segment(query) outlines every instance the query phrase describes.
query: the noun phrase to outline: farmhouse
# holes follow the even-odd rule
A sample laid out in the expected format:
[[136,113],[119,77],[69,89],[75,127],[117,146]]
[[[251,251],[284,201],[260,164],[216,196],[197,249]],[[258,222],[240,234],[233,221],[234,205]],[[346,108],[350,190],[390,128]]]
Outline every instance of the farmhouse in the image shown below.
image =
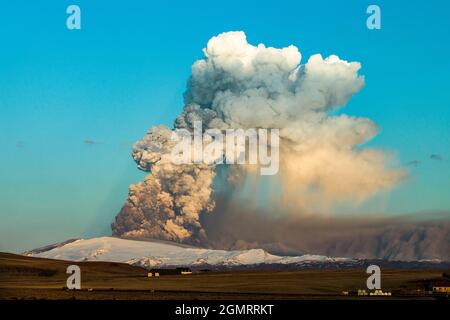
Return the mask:
[[442,281],[440,282],[436,282],[432,284],[432,292],[435,293],[450,293],[450,281]]
[[[390,296],[393,294],[390,292],[384,292],[381,290],[376,290],[372,292],[369,292],[364,289],[358,289],[357,293],[356,294],[357,296]],[[344,291],[341,293],[344,295],[355,295],[355,294],[354,292]]]
[[157,277],[165,275],[185,275],[192,274],[192,272],[190,268],[175,268],[171,269],[151,269],[148,273],[148,277]]

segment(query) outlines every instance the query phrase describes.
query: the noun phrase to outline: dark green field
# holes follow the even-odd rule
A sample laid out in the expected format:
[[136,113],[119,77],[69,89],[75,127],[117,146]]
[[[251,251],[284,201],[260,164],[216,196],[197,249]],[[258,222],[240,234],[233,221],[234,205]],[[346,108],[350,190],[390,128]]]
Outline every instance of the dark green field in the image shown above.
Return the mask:
[[[367,276],[364,269],[283,271],[271,272],[264,271],[195,273],[191,275],[176,275],[147,278],[147,270],[121,263],[99,262],[73,262],[26,257],[12,254],[0,253],[0,299],[362,299],[361,297],[343,296],[342,291],[364,289]],[[425,293],[424,288],[431,281],[441,279],[444,270],[426,270],[382,269],[382,287],[384,291],[392,291],[393,295],[383,299],[434,299]],[[68,275],[65,270],[69,264],[77,264],[81,269],[81,291],[71,291],[64,289]],[[365,299],[381,299],[378,297],[366,297]]]

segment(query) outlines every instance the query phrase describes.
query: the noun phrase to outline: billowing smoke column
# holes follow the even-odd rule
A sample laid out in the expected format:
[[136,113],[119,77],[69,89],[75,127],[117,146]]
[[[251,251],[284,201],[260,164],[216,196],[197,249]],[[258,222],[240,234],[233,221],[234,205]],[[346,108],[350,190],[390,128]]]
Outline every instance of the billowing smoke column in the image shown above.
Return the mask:
[[141,141],[137,142],[134,146],[132,154],[140,169],[151,172],[143,181],[135,185],[130,185],[128,199],[112,227],[114,235],[119,235],[123,237],[148,237],[183,242],[197,243],[205,240],[206,236],[199,221],[199,215],[203,212],[210,212],[214,207],[214,202],[211,198],[211,186],[214,175],[214,170],[205,164],[191,165],[176,165],[171,162],[171,150],[175,144],[171,139],[172,131],[163,125],[151,129]]
[[[403,170],[387,170],[387,154],[382,151],[358,147],[376,135],[377,127],[370,119],[330,114],[334,108],[345,105],[364,85],[364,78],[358,75],[360,63],[345,61],[334,55],[325,59],[319,54],[311,56],[306,64],[300,64],[301,54],[295,46],[278,49],[261,45],[255,46],[248,44],[244,32],[227,32],[210,39],[204,51],[205,57],[194,63],[184,98],[185,104],[183,111],[174,122],[174,128],[184,128],[193,131],[194,121],[202,121],[203,129],[214,128],[222,129],[233,128],[276,128],[280,130],[280,171],[279,178],[284,195],[278,201],[286,208],[294,208],[300,214],[318,211],[337,201],[352,201],[361,202],[381,189],[391,187],[404,176]],[[172,131],[164,126],[152,127],[144,137],[134,145],[132,154],[140,169],[150,172],[143,182],[130,186],[128,199],[112,227],[114,235],[125,237],[149,237],[195,244],[207,244],[207,235],[201,224],[201,214],[214,211],[215,205],[212,186],[216,171],[216,166],[201,164],[174,165],[171,161],[171,150],[175,144],[170,140]],[[251,173],[246,167],[229,166],[230,179],[225,179],[220,183],[237,182],[234,176],[237,171],[242,178]]]

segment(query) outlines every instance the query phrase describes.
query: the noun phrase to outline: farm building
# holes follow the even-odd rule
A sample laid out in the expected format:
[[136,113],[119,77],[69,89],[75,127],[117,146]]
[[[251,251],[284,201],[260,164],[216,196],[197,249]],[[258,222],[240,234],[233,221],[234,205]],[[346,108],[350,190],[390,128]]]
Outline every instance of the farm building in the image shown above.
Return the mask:
[[450,281],[442,281],[440,282],[436,282],[432,284],[432,289],[433,293],[450,293]]
[[[358,289],[357,294],[355,295],[362,296],[390,296],[393,294],[390,292],[384,292],[381,290],[376,290],[372,292],[369,292],[364,289]],[[352,295],[356,294],[352,292],[344,291],[343,293],[345,296],[345,292],[347,292],[347,295]]]
[[151,269],[148,273],[148,277],[157,277],[165,275],[183,275],[192,274],[192,273],[191,269],[187,268],[175,268],[173,269]]
[[357,295],[360,296],[367,296],[368,294],[368,292],[364,289],[358,289]]
[[374,292],[370,292],[370,295],[373,296],[390,296],[393,294],[390,292],[384,292],[381,290],[375,290]]

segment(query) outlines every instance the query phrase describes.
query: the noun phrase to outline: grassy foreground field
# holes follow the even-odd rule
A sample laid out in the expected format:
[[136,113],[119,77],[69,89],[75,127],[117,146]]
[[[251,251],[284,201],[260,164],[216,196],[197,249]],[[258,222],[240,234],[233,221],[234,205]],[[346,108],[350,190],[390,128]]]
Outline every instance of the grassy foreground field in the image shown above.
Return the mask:
[[[175,275],[147,278],[147,270],[121,263],[101,262],[73,262],[26,257],[12,254],[0,253],[0,299],[153,299],[320,299],[351,299],[356,297],[343,296],[341,291],[364,289],[367,277],[364,269],[283,271],[271,272],[264,271],[195,273],[191,275]],[[433,299],[423,294],[424,285],[430,281],[440,279],[444,270],[392,270],[382,270],[382,287],[384,291],[392,291],[395,295],[384,299]],[[81,269],[81,291],[71,291],[64,289],[68,275],[65,270],[69,264],[77,264]],[[372,296],[365,299],[378,299]]]

